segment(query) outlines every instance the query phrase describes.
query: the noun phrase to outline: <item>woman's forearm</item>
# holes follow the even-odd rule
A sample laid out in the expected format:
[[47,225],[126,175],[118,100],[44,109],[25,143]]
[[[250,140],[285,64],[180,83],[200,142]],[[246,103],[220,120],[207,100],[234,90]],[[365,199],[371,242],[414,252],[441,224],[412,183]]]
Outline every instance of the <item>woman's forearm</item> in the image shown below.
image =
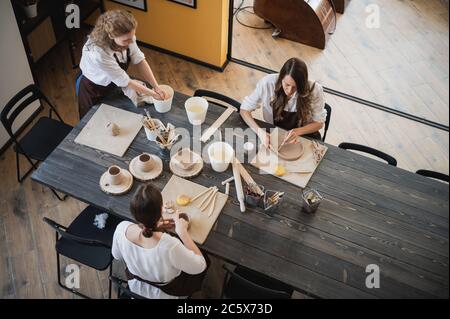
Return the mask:
[[201,252],[195,243],[190,236],[187,231],[180,234],[178,235],[185,246],[196,254],[196,255],[203,256]]
[[309,124],[299,128],[294,129],[296,135],[300,136],[310,134],[317,132],[321,129],[323,128],[324,124],[320,122],[313,122]]
[[156,80],[156,79],[150,66],[146,60],[145,59],[138,63],[137,66],[138,70],[141,75],[145,80],[146,81],[150,83],[153,88],[160,86]]
[[152,90],[141,84],[137,81],[133,80],[130,80],[127,87],[132,89],[138,93],[142,95],[150,95],[154,94]]
[[258,134],[259,130],[260,132],[260,128],[259,126],[254,119],[250,111],[242,110],[240,110],[240,114],[244,121],[254,132]]

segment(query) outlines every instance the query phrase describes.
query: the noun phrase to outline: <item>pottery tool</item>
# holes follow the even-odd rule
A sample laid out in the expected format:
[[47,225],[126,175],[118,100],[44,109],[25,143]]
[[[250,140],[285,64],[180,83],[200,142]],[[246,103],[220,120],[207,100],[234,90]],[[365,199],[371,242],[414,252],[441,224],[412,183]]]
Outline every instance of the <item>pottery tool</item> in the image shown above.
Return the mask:
[[212,205],[209,211],[208,216],[209,217],[211,217],[214,211],[215,206],[217,197],[217,192],[214,196],[212,203]]
[[234,180],[234,176],[231,177],[226,180],[222,182],[222,185],[224,185],[233,181]]
[[213,188],[214,187],[211,187],[203,191],[190,200],[191,203],[203,196],[207,194],[206,193],[210,192]]
[[178,195],[176,199],[177,204],[181,206],[187,206],[198,199],[202,197],[208,195],[209,197],[209,193],[214,190],[214,187],[209,187],[211,188],[206,189],[192,198],[186,195]]
[[203,206],[209,199],[216,189],[216,187],[211,187],[213,188],[210,188],[208,192],[203,196],[202,195],[203,199],[202,201],[201,201],[199,206],[197,206],[201,211],[201,207],[203,207]]
[[238,161],[235,157],[232,162],[232,166],[237,196],[237,198],[240,204],[240,209],[242,213],[246,211],[245,202],[245,198],[243,190],[240,172],[238,164],[237,163]]
[[268,198],[266,203],[267,203],[269,207],[277,204],[282,197],[283,197],[285,193],[283,192],[276,192],[276,193],[272,195]]
[[229,195],[230,187],[230,183],[226,183],[225,192],[226,195]]
[[236,109],[232,107],[228,107],[226,111],[213,123],[211,127],[208,128],[202,136],[200,140],[202,141],[200,142],[206,143],[209,139],[219,128],[231,115],[232,113],[236,111]]
[[199,207],[202,212],[205,211],[206,211],[206,209],[210,206],[211,202],[213,202],[218,192],[218,188],[216,188],[211,194],[208,199],[206,203],[205,204],[205,205]]
[[240,174],[251,190],[252,192],[261,196],[265,195],[264,194],[264,193],[251,176],[241,163],[237,161],[236,164],[238,166]]

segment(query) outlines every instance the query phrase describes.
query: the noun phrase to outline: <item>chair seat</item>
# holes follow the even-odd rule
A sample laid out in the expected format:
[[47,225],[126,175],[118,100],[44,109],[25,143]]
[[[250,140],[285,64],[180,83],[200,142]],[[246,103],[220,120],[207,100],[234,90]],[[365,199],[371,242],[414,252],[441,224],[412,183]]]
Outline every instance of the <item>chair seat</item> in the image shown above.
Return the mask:
[[[104,213],[105,212],[88,205],[70,225],[66,231],[71,234],[88,239],[94,239],[102,242],[112,247],[112,242],[115,228],[123,220],[111,214],[110,213],[104,229],[99,229],[93,224],[96,215]],[[110,264],[112,260],[111,249],[101,246],[90,246],[75,242],[61,237],[56,244],[56,249],[58,253],[95,269],[100,270],[105,270]]]
[[70,132],[73,127],[57,120],[46,117],[41,117],[38,121],[25,135],[19,142],[23,150],[16,148],[18,152],[26,154],[33,159],[40,161],[45,160],[50,153],[55,149]]
[[228,282],[224,288],[224,295],[226,298],[237,299],[289,299],[293,292],[292,288],[279,281],[241,266],[237,266],[233,272]]

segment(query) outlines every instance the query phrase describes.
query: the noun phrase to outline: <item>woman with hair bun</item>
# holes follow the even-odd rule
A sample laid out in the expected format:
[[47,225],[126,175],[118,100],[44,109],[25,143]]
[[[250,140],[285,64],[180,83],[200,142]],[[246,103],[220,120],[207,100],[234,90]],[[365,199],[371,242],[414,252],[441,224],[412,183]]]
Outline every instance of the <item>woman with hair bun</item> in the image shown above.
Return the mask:
[[[80,66],[83,75],[80,82],[79,91],[79,115],[81,119],[89,110],[93,105],[97,104],[116,87],[127,88],[132,89],[142,95],[148,95],[159,100],[167,99],[167,94],[160,88],[148,63],[143,53],[136,44],[136,34],[137,22],[131,13],[121,10],[112,10],[104,13],[99,17],[94,28],[82,50],[82,55]],[[138,71],[145,81],[150,83],[153,89],[149,89],[138,81],[132,79],[126,72],[130,64],[136,65]]]
[[175,213],[175,231],[181,240],[158,230],[161,226],[163,203],[161,192],[150,184],[140,185],[130,204],[130,211],[138,224],[125,221],[118,225],[113,237],[112,254],[115,259],[122,260],[127,264],[127,273],[132,275],[132,279],[128,281],[130,290],[135,293],[151,299],[164,299],[179,298],[170,295],[153,285],[146,283],[146,281],[154,283],[169,283],[183,272],[190,275],[201,274],[207,267],[206,261],[201,252],[191,238],[188,232],[188,222]]

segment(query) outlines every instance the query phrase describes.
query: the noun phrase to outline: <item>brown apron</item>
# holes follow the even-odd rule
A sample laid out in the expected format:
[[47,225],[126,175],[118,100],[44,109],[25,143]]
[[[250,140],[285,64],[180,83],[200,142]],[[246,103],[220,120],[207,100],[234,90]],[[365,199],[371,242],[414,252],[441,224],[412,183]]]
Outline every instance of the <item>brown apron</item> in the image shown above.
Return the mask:
[[[289,131],[293,129],[298,128],[299,120],[298,113],[296,112],[291,112],[283,111],[281,120],[277,121],[274,118],[274,122],[275,126],[279,127],[285,130]],[[305,135],[303,136],[305,137],[309,137],[315,139],[321,140],[321,136],[320,132],[314,132],[316,133],[312,133]]]
[[[112,82],[107,86],[98,85],[88,79],[84,76],[82,76],[80,83],[78,102],[79,100],[79,112],[80,120],[89,111],[91,107],[99,103],[105,97],[114,91],[117,86]],[[127,71],[131,61],[130,56],[130,50],[128,47],[127,52],[127,57],[126,62],[120,62],[116,54],[114,54],[115,59],[122,70]]]

